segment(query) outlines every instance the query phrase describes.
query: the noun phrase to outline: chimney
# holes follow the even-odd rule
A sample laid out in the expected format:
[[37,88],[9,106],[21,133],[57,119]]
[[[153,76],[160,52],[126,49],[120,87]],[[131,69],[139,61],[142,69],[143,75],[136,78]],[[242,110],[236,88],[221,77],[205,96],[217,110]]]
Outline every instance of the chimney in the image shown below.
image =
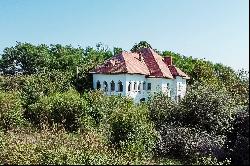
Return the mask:
[[164,57],[163,61],[165,61],[163,62],[169,66],[170,65],[172,65],[172,56],[168,56],[170,57]]

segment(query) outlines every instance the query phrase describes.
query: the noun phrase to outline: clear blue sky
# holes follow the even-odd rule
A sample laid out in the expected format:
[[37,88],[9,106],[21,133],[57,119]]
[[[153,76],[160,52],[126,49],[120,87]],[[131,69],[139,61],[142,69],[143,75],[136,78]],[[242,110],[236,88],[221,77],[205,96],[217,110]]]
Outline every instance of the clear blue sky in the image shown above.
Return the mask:
[[249,71],[249,0],[0,0],[0,54],[5,47],[14,46],[16,41],[38,44],[42,43],[49,44],[54,44],[58,43],[84,47],[89,46],[95,46],[96,43],[101,42],[107,45],[111,48],[115,46],[128,50],[137,42],[144,40],[148,41],[153,47],[159,50],[170,50],[187,56],[191,56],[199,58],[204,58],[213,62],[220,62],[236,69],[245,68]]

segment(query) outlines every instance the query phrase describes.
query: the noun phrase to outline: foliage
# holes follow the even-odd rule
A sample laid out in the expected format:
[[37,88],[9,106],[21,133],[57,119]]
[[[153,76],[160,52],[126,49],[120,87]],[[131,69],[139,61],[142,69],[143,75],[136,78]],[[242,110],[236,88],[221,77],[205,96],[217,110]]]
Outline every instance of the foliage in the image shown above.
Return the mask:
[[0,144],[2,148],[0,155],[0,164],[37,164],[41,165],[46,164],[68,164],[72,165],[85,164],[95,164],[99,165],[109,163],[122,163],[122,161],[115,158],[117,154],[112,154],[108,147],[103,144],[101,137],[97,134],[92,132],[84,134],[77,134],[67,133],[61,130],[57,131],[46,130],[38,131],[32,131],[22,130],[20,131],[9,131],[6,135],[1,134],[0,136],[1,140]]
[[195,86],[195,85],[190,88],[191,90],[187,93],[185,97],[181,102],[179,106],[180,107],[178,112],[181,114],[179,120],[184,126],[194,127],[203,131],[206,131],[210,133],[215,133],[221,135],[225,134],[230,129],[230,125],[233,119],[234,113],[235,115],[236,108],[234,108],[235,104],[230,95],[226,91],[222,89],[218,89],[211,86]]
[[[232,160],[232,164],[249,164],[249,110],[237,112],[249,104],[249,72],[242,70],[236,72],[230,67],[220,64],[215,64],[207,60],[188,57],[169,51],[162,51],[154,50],[162,56],[172,56],[174,64],[190,76],[186,97],[177,104],[161,93],[151,96],[148,102],[137,105],[130,99],[120,96],[107,96],[101,91],[92,91],[92,76],[88,72],[114,55],[118,54],[124,49],[115,47],[112,51],[102,43],[98,43],[95,47],[75,48],[70,45],[63,46],[59,44],[49,45],[36,45],[18,42],[15,46],[4,49],[0,59],[0,71],[4,72],[0,76],[0,127],[4,132],[0,132],[0,147],[2,151],[0,155],[0,164],[145,164],[229,164]],[[132,47],[131,51],[135,52],[142,48],[153,48],[146,41],[142,41]],[[22,124],[30,124],[29,128]]]
[[96,124],[101,131],[106,135],[111,146],[117,149],[124,155],[129,155],[130,160],[134,160],[138,157],[144,157],[150,155],[155,144],[156,137],[157,135],[153,125],[148,118],[148,109],[144,106],[135,106],[131,100],[124,97],[110,96],[106,96],[102,93],[97,91],[98,92],[86,93],[84,97],[88,102],[88,107],[86,111],[91,117],[95,119]]
[[161,127],[160,131],[161,137],[157,144],[156,152],[158,156],[165,157],[171,156],[171,157],[180,159],[182,162],[191,163],[195,161],[199,158],[204,157],[211,155],[215,156],[216,157],[220,156],[223,151],[221,149],[224,142],[224,141],[223,137],[218,136],[209,134],[209,133],[202,131],[200,131],[194,128],[182,127],[176,126],[166,125]]
[[249,164],[249,106],[246,110],[242,110],[238,112],[235,119],[233,123],[233,129],[229,134],[228,132],[227,142],[225,146],[226,149],[228,154],[227,154],[232,160],[232,164],[238,164],[245,165]]
[[161,125],[175,117],[177,116],[174,116],[177,105],[177,104],[166,95],[162,93],[158,93],[150,97],[147,103],[148,104],[148,108],[150,112],[150,118],[155,124],[157,129],[158,128],[161,126]]
[[8,130],[9,129],[20,126],[24,124],[23,111],[22,107],[21,106],[21,101],[19,95],[15,93],[9,93],[1,92],[0,90],[0,129]]
[[85,111],[86,109],[86,102],[80,98],[80,94],[78,92],[71,90],[68,91],[63,93],[55,93],[48,96],[43,97],[38,101],[34,104],[29,105],[29,120],[35,124],[40,125],[47,124],[51,125],[56,124],[62,125],[67,131],[75,131],[77,130],[81,127],[81,128],[85,128],[85,126],[80,126],[83,125],[87,125],[92,126],[88,124],[91,119],[87,116]]
[[130,51],[132,52],[136,52],[143,48],[152,48],[150,44],[148,42],[144,41],[141,41],[137,44],[136,42],[135,44]]

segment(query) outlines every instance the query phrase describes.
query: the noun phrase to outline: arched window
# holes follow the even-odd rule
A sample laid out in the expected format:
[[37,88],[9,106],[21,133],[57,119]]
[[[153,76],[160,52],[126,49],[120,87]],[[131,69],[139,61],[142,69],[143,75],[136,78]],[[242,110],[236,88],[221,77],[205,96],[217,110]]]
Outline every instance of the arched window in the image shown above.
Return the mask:
[[99,80],[98,80],[96,84],[96,89],[100,90],[99,89],[101,88],[101,84]]
[[121,81],[119,81],[118,84],[118,92],[123,92],[123,86]]
[[103,83],[104,91],[107,92],[108,90],[108,84],[105,80]]
[[140,91],[141,87],[141,83],[139,81],[138,87],[138,91]]
[[143,90],[146,90],[146,82],[144,80],[143,85]]
[[136,90],[136,87],[137,83],[135,81],[134,83],[134,90]]
[[112,80],[110,84],[111,86],[111,91],[115,91],[115,84],[113,80]]
[[128,91],[131,91],[131,82],[129,82],[128,89]]

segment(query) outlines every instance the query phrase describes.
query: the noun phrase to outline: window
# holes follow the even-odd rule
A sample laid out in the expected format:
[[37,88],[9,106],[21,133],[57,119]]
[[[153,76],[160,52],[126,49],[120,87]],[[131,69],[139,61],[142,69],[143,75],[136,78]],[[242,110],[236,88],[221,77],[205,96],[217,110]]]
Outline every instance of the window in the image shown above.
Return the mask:
[[140,101],[141,102],[145,102],[145,98],[141,98]]
[[177,102],[179,102],[181,100],[181,96],[179,94],[178,97]]
[[108,84],[105,80],[103,83],[105,93],[106,92],[108,91]]
[[134,90],[136,90],[136,87],[137,83],[135,81],[134,83]]
[[131,82],[129,82],[128,89],[128,91],[131,91]]
[[141,83],[139,81],[138,87],[138,91],[140,91],[141,87]]
[[115,91],[115,84],[113,80],[111,82],[111,91]]
[[146,82],[144,80],[143,85],[143,90],[146,90]]
[[119,81],[118,84],[118,92],[123,92],[123,86],[121,81]]
[[99,80],[98,80],[96,84],[96,89],[100,90],[99,89],[101,88],[101,84]]
[[148,83],[148,85],[147,90],[151,90],[151,83]]
[[178,83],[178,90],[181,91],[181,87],[182,89],[181,84],[181,83]]

